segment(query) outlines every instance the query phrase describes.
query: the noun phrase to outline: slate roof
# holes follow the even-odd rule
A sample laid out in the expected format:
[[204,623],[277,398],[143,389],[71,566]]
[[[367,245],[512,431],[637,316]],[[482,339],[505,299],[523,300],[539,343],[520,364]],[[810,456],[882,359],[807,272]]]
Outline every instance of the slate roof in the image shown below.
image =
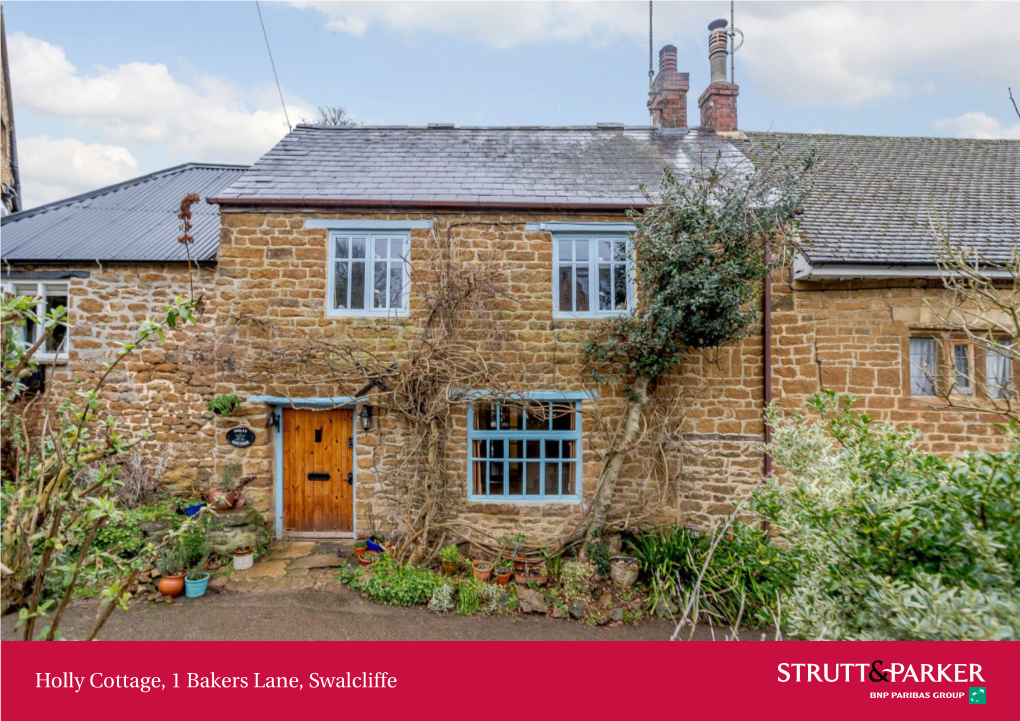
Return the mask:
[[[153,173],[115,185],[3,217],[0,256],[8,263],[131,262],[178,262],[186,260],[186,250],[176,239],[180,234],[177,215],[181,199],[190,192],[204,197],[218,193],[243,173],[245,166],[189,163]],[[220,223],[218,208],[203,203],[193,205],[192,257],[197,260],[213,260],[218,249]]]
[[1007,260],[1020,243],[1020,141],[766,133],[749,132],[747,140],[733,143],[750,157],[782,143],[785,156],[799,157],[815,149],[821,163],[813,173],[815,186],[802,215],[802,233],[807,241],[806,254],[812,265],[841,264],[933,264],[935,257],[931,247],[931,222],[936,216],[950,229],[950,237],[961,246],[978,249],[984,257],[998,261]]
[[625,208],[646,204],[641,185],[657,189],[665,164],[681,173],[714,161],[717,153],[734,162],[747,162],[734,148],[714,133],[701,130],[666,130],[608,124],[582,127],[359,127],[345,128],[299,125],[213,201],[224,205],[369,206],[488,207],[532,205],[565,208],[596,205]]

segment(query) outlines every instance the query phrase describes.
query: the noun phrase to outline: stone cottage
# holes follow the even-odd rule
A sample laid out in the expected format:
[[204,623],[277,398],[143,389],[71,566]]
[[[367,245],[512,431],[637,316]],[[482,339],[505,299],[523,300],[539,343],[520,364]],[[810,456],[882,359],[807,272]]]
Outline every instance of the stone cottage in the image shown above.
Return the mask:
[[[934,451],[948,453],[1001,444],[984,417],[960,414],[938,402],[927,368],[969,380],[994,376],[997,387],[1011,394],[1013,369],[978,353],[938,324],[929,306],[944,296],[928,227],[932,209],[949,214],[955,238],[1004,259],[1020,240],[1020,142],[740,132],[737,120],[738,87],[725,80],[725,32],[711,35],[713,81],[699,97],[700,124],[688,125],[689,75],[677,71],[675,47],[663,47],[649,100],[650,128],[605,123],[587,127],[297,127],[249,169],[219,169],[206,186],[184,180],[150,205],[170,214],[187,191],[207,197],[206,223],[219,222],[218,240],[203,246],[198,282],[207,307],[199,325],[130,364],[108,399],[114,408],[132,409],[129,426],[154,429],[160,441],[182,444],[176,478],[205,484],[228,462],[259,478],[245,494],[280,536],[324,537],[372,531],[410,533],[422,505],[439,502],[451,536],[484,543],[523,519],[537,544],[575,535],[588,512],[622,394],[594,383],[581,362],[584,335],[603,319],[629,312],[639,291],[630,272],[628,210],[641,210],[667,167],[682,175],[713,161],[737,168],[781,142],[793,156],[815,150],[822,160],[801,227],[803,250],[767,284],[762,330],[744,342],[691,360],[655,391],[664,420],[627,459],[608,520],[614,527],[657,522],[702,523],[729,509],[769,472],[762,411],[769,400],[793,411],[821,387],[856,393],[863,408],[878,418],[920,428]],[[21,293],[63,282],[72,320],[65,359],[53,358],[48,381],[59,385],[84,376],[131,323],[188,285],[172,228],[156,225],[118,247],[117,257],[93,257],[79,220],[46,223],[62,209],[21,212],[3,220],[4,286]],[[229,392],[245,401],[237,412],[221,418],[204,409],[209,397]],[[426,488],[421,459],[442,469],[440,485]],[[413,398],[450,401],[438,416]],[[90,203],[117,197],[126,186],[91,193]],[[456,371],[430,367],[439,358]]]

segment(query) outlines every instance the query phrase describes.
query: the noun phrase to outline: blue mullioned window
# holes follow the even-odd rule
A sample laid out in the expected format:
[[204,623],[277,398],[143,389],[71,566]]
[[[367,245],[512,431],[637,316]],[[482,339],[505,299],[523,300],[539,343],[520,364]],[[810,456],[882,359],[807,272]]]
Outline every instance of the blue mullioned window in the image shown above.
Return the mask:
[[581,499],[581,425],[580,400],[521,400],[510,402],[484,401],[475,402],[468,407],[468,499],[477,501],[526,502],[575,502]]
[[554,232],[554,300],[554,317],[602,317],[628,314],[633,308],[634,292],[632,275],[631,244],[628,235],[621,233],[605,233],[587,234]]

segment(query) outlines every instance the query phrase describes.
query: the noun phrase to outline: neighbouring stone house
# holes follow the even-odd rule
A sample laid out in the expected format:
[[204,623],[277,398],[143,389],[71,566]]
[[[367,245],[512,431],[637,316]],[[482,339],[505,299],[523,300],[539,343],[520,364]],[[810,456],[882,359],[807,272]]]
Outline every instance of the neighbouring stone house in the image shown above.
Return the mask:
[[[683,468],[676,473],[655,466],[664,441],[652,437],[628,457],[609,518],[612,523],[706,522],[759,483],[765,471],[763,409],[768,398],[793,411],[821,387],[856,393],[863,408],[880,419],[917,426],[937,453],[1001,445],[987,417],[960,414],[937,401],[924,367],[1011,389],[1013,370],[977,353],[939,325],[929,306],[945,297],[930,239],[931,212],[947,213],[955,238],[1004,259],[1020,240],[1020,142],[739,132],[736,88],[718,71],[719,32],[712,35],[713,81],[699,99],[701,126],[687,126],[688,75],[677,72],[675,48],[665,46],[650,98],[651,127],[461,128],[438,123],[424,128],[299,126],[249,169],[187,166],[3,219],[3,281],[15,292],[32,292],[31,284],[70,303],[69,357],[49,360],[48,381],[63,388],[88,375],[136,320],[188,287],[174,220],[117,233],[142,217],[172,218],[184,193],[207,197],[196,285],[206,301],[201,323],[130,363],[107,399],[132,429],[155,429],[159,441],[181,444],[173,479],[206,484],[226,463],[240,463],[259,480],[245,492],[249,503],[268,516],[278,535],[328,536],[373,530],[407,532],[407,508],[400,505],[407,446],[416,441],[401,411],[387,402],[387,375],[369,371],[403,359],[435,309],[429,289],[443,271],[453,278],[487,278],[499,290],[465,322],[459,351],[490,362],[492,387],[462,386],[441,443],[452,531],[467,540],[498,536],[517,520],[529,520],[531,539],[542,544],[575,533],[590,506],[613,413],[624,406],[620,391],[593,383],[581,362],[585,332],[606,317],[627,312],[639,290],[628,272],[628,211],[647,204],[641,187],[656,188],[665,166],[680,174],[714,161],[737,167],[781,141],[793,156],[816,150],[821,160],[801,229],[803,252],[772,278],[762,331],[741,343],[691,360],[655,390],[661,404],[684,396],[684,418],[669,437],[686,442]],[[233,416],[215,417],[204,405],[215,393],[234,393],[246,401]],[[250,446],[229,442],[226,433],[241,426],[254,432]],[[92,250],[101,246],[117,250],[112,258]]]

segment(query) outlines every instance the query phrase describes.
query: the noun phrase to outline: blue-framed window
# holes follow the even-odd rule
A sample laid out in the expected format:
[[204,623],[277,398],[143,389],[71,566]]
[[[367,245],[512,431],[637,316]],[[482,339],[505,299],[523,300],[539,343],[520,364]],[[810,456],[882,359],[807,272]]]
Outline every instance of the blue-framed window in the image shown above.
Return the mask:
[[581,424],[580,401],[571,400],[495,402],[482,401],[471,404],[468,411],[468,500],[492,500],[506,502],[564,502],[579,501],[581,497]]
[[632,310],[634,295],[630,238],[624,233],[600,233],[596,234],[556,233],[554,237],[554,317],[602,317],[627,314]]
[[408,232],[378,232],[334,231],[330,233],[330,254],[328,280],[330,288],[328,314],[336,316],[380,315],[406,315],[408,311],[408,294],[410,283],[409,261],[410,241]]

